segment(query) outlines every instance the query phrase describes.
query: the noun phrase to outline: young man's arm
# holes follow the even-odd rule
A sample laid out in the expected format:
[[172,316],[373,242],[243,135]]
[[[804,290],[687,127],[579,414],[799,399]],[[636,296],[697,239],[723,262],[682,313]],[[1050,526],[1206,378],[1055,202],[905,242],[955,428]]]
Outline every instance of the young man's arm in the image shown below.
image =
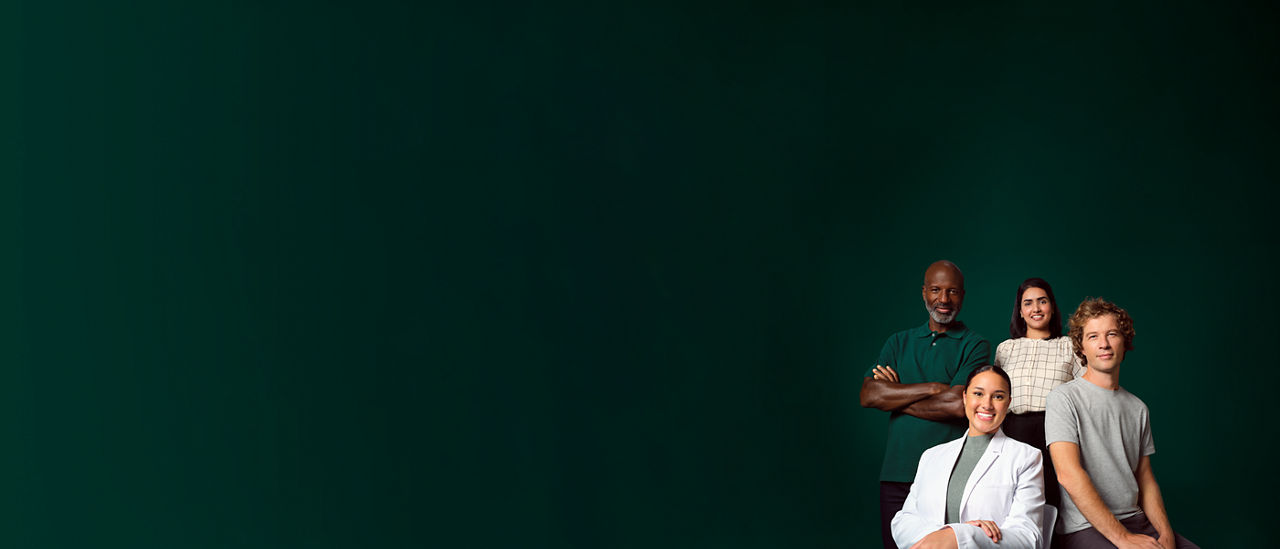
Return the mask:
[[1158,533],[1161,545],[1168,549],[1174,549],[1175,545],[1174,533],[1168,518],[1160,490],[1153,473],[1149,455],[1141,457],[1136,475],[1140,492],[1139,504],[1147,518]]
[[[1155,539],[1145,535],[1130,532],[1116,519],[1098,493],[1090,477],[1081,464],[1079,446],[1071,442],[1058,441],[1050,444],[1049,448],[1059,483],[1091,526],[1118,548],[1123,549],[1132,547],[1148,549],[1163,549]],[[1173,539],[1170,533],[1169,540]]]

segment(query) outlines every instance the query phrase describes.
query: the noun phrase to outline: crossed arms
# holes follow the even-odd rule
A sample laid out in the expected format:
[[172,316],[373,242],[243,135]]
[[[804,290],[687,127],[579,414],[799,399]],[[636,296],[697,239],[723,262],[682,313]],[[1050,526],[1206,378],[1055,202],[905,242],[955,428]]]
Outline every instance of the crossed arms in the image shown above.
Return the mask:
[[877,365],[873,370],[873,377],[864,378],[860,393],[861,406],[891,412],[900,412],[923,419],[937,421],[944,421],[964,418],[963,401],[963,386],[949,386],[943,383],[933,382],[906,384],[900,383],[897,373],[889,366]]

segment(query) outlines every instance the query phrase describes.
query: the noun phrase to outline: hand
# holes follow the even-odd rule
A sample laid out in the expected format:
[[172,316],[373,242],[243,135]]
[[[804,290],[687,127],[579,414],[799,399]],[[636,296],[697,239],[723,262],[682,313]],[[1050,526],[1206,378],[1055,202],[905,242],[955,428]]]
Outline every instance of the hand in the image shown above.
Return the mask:
[[1161,534],[1161,537],[1157,540],[1164,549],[1176,549],[1176,536],[1171,532],[1167,535]]
[[1001,534],[999,529],[995,522],[987,520],[973,520],[965,522],[966,524],[980,527],[987,536],[995,543],[999,543],[1001,540]]
[[877,365],[873,369],[873,379],[891,382],[892,383],[901,383],[898,374],[890,366],[884,365],[885,366]]
[[[1126,532],[1116,544],[1117,549],[1163,549],[1161,545],[1156,539],[1146,535]],[[1170,539],[1171,543],[1174,540]]]
[[958,545],[956,538],[950,527],[947,526],[926,536],[909,548],[912,549],[956,549]]

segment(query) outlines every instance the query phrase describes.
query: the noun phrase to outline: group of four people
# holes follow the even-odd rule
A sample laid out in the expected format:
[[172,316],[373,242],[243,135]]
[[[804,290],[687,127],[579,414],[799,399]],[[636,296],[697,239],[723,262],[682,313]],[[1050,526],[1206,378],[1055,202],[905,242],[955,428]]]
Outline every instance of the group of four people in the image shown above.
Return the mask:
[[917,549],[983,547],[1042,548],[1047,505],[1058,511],[1053,546],[1067,549],[1105,547],[1187,548],[1196,546],[1173,532],[1150,463],[1154,447],[1146,404],[1119,386],[1120,365],[1133,346],[1134,325],[1127,311],[1102,299],[1086,299],[1069,319],[1068,335],[1062,335],[1062,318],[1050,284],[1039,278],[1026,279],[1018,288],[1010,324],[1011,339],[998,345],[993,362],[990,344],[957,320],[964,297],[964,275],[952,262],[938,260],[926,270],[922,293],[929,318],[925,325],[893,334],[864,378],[860,396],[862,406],[890,412],[886,450],[880,477],[881,524],[885,547]]

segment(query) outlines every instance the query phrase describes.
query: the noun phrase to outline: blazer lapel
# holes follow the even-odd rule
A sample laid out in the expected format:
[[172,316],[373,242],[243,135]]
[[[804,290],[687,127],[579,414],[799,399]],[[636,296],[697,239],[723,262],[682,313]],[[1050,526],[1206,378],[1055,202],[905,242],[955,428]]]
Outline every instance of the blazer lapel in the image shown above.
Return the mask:
[[1004,442],[1007,438],[1003,433],[1002,430],[998,430],[992,439],[983,455],[975,466],[966,483],[960,506],[960,515],[962,516],[968,501],[973,490],[977,483],[988,470],[998,457],[1002,449]]
[[965,439],[963,437],[947,443],[936,457],[934,462],[939,466],[931,468],[931,474],[937,475],[937,480],[926,484],[934,487],[937,492],[931,496],[923,499],[929,501],[935,504],[931,514],[935,514],[935,518],[940,524],[945,522],[947,488],[951,474],[957,461]]

